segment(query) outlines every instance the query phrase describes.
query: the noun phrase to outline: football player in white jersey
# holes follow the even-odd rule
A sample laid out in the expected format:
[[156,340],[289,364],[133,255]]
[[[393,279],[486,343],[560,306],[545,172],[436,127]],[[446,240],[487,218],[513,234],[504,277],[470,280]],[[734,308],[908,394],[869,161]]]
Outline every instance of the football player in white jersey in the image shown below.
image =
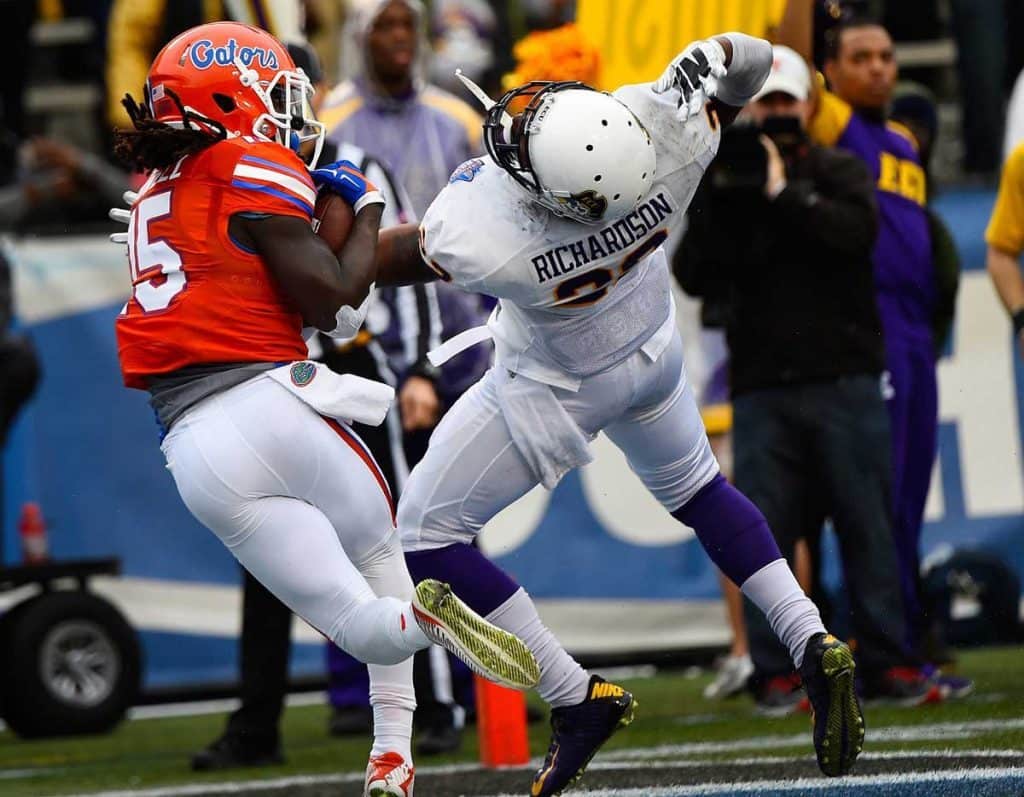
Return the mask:
[[690,44],[655,83],[625,86],[608,95],[577,83],[532,83],[510,92],[495,104],[474,87],[488,108],[484,133],[488,155],[462,165],[425,214],[417,234],[411,225],[382,232],[378,257],[378,285],[438,278],[501,300],[486,328],[449,341],[440,357],[489,335],[496,341],[496,364],[445,416],[403,493],[397,517],[413,579],[432,577],[448,582],[477,612],[526,641],[541,667],[540,694],[552,705],[552,746],[531,787],[534,797],[557,794],[577,779],[603,741],[633,718],[634,700],[628,692],[582,670],[542,623],[527,593],[470,544],[489,519],[539,483],[552,489],[565,472],[589,461],[588,443],[602,430],[624,452],[633,470],[673,516],[693,529],[713,560],[766,615],[801,673],[815,713],[814,742],[820,768],[830,776],[848,772],[863,745],[864,723],[854,687],[852,654],[847,646],[826,632],[815,605],[802,593],[759,510],[720,475],[686,378],[663,245],[670,226],[680,220],[718,146],[722,129],[763,84],[772,63],[772,47],[760,39],[733,33]]

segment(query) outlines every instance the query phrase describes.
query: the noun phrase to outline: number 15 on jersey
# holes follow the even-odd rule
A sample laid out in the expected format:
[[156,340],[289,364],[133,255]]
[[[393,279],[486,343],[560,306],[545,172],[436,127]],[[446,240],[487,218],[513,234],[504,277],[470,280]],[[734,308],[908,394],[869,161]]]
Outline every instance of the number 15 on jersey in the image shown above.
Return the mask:
[[142,310],[147,313],[166,309],[174,297],[184,289],[187,280],[180,255],[164,239],[151,237],[150,224],[170,216],[173,188],[147,196],[136,203],[130,214],[127,248],[130,271],[133,288],[133,298]]

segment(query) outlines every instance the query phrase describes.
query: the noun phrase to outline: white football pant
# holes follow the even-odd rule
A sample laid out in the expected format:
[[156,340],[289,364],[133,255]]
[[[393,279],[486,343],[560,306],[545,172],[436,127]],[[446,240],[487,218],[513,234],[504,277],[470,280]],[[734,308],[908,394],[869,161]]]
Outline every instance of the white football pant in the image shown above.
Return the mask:
[[182,498],[193,515],[216,534],[246,569],[297,614],[347,652],[370,665],[371,699],[383,695],[390,704],[414,708],[411,654],[429,644],[414,621],[409,604],[413,588],[395,532],[389,488],[370,453],[348,426],[323,418],[270,378],[260,376],[199,402],[176,421],[161,446]]
[[[700,414],[687,381],[682,356],[682,342],[677,330],[669,348],[654,362],[640,350],[610,370],[585,379],[577,392],[552,387],[555,396],[582,431],[591,438],[602,430],[625,454],[630,465],[652,494],[671,512],[681,507],[718,473],[718,465],[711,450]],[[457,543],[469,543],[492,517],[539,483],[512,438],[499,406],[493,368],[454,404],[432,435],[426,456],[414,467],[399,502],[398,523],[404,549],[411,551],[437,548]]]

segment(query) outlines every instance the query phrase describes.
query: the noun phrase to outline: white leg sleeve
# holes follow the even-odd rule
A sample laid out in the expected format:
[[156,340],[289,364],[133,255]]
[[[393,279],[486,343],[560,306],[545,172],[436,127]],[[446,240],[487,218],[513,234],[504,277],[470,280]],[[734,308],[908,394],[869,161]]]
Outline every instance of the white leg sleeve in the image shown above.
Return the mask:
[[[370,697],[374,718],[374,741],[371,755],[376,756],[389,752],[398,752],[407,763],[412,764],[411,742],[413,718],[416,702],[413,684],[413,658],[407,658],[395,665],[369,665]],[[397,536],[395,534],[387,543],[358,565],[370,586],[377,595],[407,602],[413,594],[413,584],[408,572]]]
[[789,651],[797,668],[801,667],[805,646],[812,635],[826,632],[817,607],[803,592],[785,559],[779,559],[766,565],[749,577],[741,586],[743,592],[766,616],[772,629]]
[[542,698],[554,708],[578,704],[586,698],[590,675],[571,657],[541,620],[533,603],[526,591],[520,588],[504,603],[488,615],[487,620],[519,637],[532,652],[541,670],[541,679],[537,689]]

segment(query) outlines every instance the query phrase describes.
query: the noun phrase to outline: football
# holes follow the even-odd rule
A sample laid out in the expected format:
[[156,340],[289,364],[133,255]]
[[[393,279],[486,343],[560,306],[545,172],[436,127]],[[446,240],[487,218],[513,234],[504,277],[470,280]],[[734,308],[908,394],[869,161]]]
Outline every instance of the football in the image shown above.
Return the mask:
[[313,231],[323,239],[334,253],[338,253],[344,245],[350,233],[355,217],[352,207],[337,194],[326,189],[321,189],[316,201],[312,223]]

